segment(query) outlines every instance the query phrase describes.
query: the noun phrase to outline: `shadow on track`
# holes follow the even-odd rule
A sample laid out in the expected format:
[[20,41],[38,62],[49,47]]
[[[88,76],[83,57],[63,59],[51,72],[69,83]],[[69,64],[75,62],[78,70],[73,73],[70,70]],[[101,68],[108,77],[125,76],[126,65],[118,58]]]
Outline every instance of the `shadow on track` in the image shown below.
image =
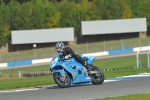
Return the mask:
[[[78,87],[85,86],[90,86],[94,84],[73,84],[68,88]],[[56,86],[45,87],[45,89],[65,89],[67,88],[62,88],[56,85]]]

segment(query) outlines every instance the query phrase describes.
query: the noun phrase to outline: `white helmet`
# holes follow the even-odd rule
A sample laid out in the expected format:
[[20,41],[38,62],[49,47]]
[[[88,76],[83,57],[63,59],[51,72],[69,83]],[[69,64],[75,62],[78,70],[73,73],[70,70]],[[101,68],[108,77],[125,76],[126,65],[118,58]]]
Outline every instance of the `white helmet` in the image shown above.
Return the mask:
[[62,42],[57,42],[55,46],[55,49],[60,48],[60,52],[62,52],[64,47],[65,47],[64,43]]

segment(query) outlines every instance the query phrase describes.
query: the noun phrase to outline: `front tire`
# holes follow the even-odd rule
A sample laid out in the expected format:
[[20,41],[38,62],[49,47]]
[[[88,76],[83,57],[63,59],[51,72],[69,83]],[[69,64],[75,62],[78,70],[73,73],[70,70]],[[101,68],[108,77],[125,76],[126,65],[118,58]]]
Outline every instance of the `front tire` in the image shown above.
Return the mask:
[[59,72],[57,72],[53,74],[53,78],[56,84],[61,87],[63,88],[67,88],[70,87],[71,83],[71,80],[68,74],[69,73],[65,73],[65,76],[64,77],[62,76],[61,75]]
[[104,82],[104,75],[102,71],[97,67],[96,66],[92,66],[92,71],[97,71],[98,73],[91,75],[90,76],[92,79],[92,83],[96,85],[101,84]]

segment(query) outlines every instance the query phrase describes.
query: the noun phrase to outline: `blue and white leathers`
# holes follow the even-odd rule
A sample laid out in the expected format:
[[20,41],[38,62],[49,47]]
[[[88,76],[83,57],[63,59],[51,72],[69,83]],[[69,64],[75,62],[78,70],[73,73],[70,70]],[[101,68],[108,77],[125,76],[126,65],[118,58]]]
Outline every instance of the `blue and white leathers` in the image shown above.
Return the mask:
[[[62,55],[62,53],[58,53],[55,57],[53,57],[52,61],[50,63],[50,70],[54,73],[61,73],[59,74],[63,77],[64,76],[66,72],[69,73],[70,77],[71,75],[71,82],[72,84],[83,83],[88,83],[92,81],[91,77],[89,77],[89,76],[85,74],[84,66],[78,62],[73,58],[70,58],[66,60],[62,60],[60,59],[60,55]],[[94,61],[95,57],[90,55],[88,56],[86,56],[80,55],[82,59],[87,61],[88,63],[88,64],[92,65],[93,61]]]

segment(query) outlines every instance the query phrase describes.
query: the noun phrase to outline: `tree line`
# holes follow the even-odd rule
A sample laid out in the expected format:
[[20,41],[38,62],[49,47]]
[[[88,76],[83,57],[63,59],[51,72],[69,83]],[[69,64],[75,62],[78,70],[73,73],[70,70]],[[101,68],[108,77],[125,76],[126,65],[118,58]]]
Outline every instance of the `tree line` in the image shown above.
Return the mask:
[[55,28],[74,27],[75,29],[75,36],[80,36],[81,34],[81,21],[98,20],[120,19],[131,18],[137,18],[146,17],[147,19],[147,23],[148,31],[150,28],[150,0],[0,0],[0,43],[1,45],[7,43],[11,41],[11,30],[25,30],[40,29]]

